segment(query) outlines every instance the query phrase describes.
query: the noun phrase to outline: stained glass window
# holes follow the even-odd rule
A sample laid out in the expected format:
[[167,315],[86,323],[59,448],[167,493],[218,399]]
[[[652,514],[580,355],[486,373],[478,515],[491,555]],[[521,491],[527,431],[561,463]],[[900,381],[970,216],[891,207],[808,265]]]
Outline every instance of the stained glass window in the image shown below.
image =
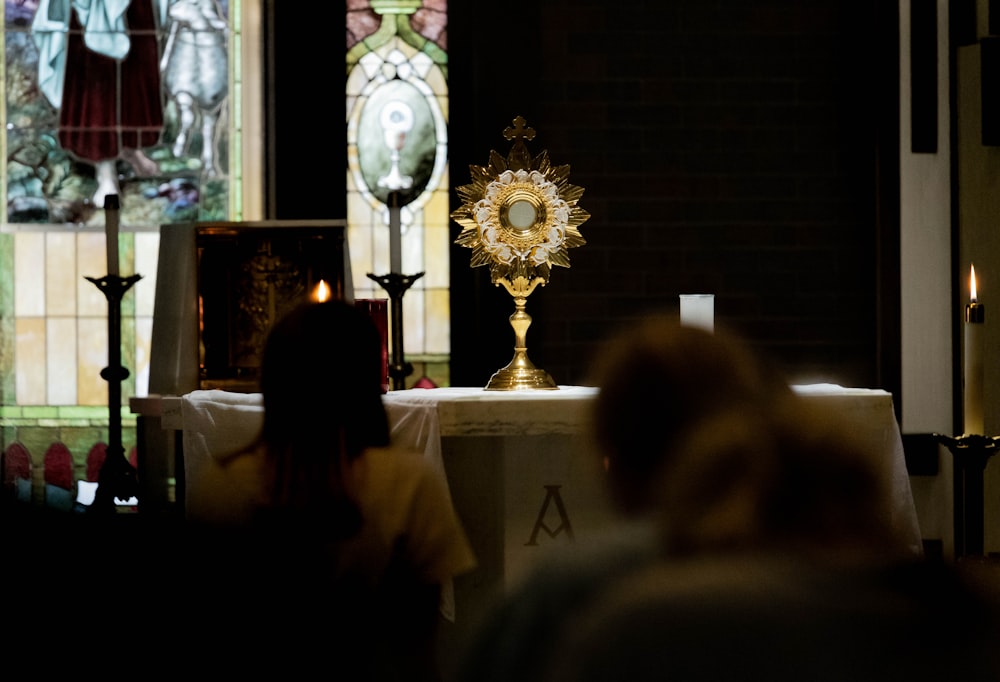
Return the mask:
[[122,299],[122,363],[131,374],[122,384],[123,400],[146,393],[160,226],[186,221],[260,219],[258,206],[246,200],[263,193],[242,190],[262,177],[262,155],[242,144],[260,128],[260,65],[243,57],[260,49],[260,8],[257,0],[93,0],[87,4],[64,0],[5,0],[2,18],[4,49],[0,61],[5,93],[0,103],[0,192],[6,207],[0,223],[0,412],[4,444],[36,433],[40,439],[95,441],[107,422],[108,385],[99,372],[107,365],[108,301],[88,278],[107,274],[103,197],[117,193],[121,207],[118,245],[122,276],[137,273],[142,277]]
[[347,23],[348,244],[350,248],[355,296],[363,299],[389,296],[370,275],[387,275],[392,270],[389,192],[399,193],[401,275],[420,275],[402,297],[405,359],[414,365],[414,371],[406,380],[407,387],[425,378],[437,385],[447,385],[450,347],[449,262],[450,238],[447,145],[448,94],[447,87],[446,0],[375,0],[349,3]]
[[65,0],[6,0],[4,22],[5,56],[5,170],[3,177],[7,224],[91,224],[100,223],[104,194],[120,194],[123,224],[142,226],[194,220],[222,220],[240,211],[234,204],[231,169],[239,165],[232,133],[239,135],[238,107],[230,107],[239,41],[240,8],[222,0],[94,0],[86,11]]

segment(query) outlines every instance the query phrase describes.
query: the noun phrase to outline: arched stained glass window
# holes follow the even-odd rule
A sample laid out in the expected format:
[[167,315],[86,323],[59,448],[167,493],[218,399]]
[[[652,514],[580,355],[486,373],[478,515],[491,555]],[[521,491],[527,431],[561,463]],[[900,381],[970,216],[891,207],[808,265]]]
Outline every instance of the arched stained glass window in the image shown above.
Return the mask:
[[228,0],[93,0],[88,11],[67,0],[6,0],[4,20],[5,58],[5,166],[2,178],[7,224],[101,224],[104,194],[120,195],[123,225],[143,226],[195,220],[239,219],[243,211],[240,204],[242,107],[231,106],[234,96],[240,96],[240,49],[242,42],[243,7]]
[[146,393],[160,225],[203,220],[261,219],[260,191],[244,192],[242,187],[261,188],[263,151],[246,142],[262,138],[261,65],[253,58],[261,49],[261,12],[259,0],[92,0],[87,4],[66,0],[5,0],[2,18],[4,52],[0,59],[5,94],[0,102],[0,193],[6,209],[0,221],[0,420],[5,438],[18,427],[44,422],[57,429],[100,425],[107,415],[108,386],[99,373],[107,364],[107,300],[87,278],[107,274],[103,196],[117,193],[121,204],[119,250],[122,276],[138,272],[142,277],[122,300],[122,363],[131,373],[122,384],[123,399]]
[[383,276],[392,273],[390,192],[398,192],[401,274],[408,275],[423,273],[402,296],[405,359],[414,365],[414,372],[405,380],[408,387],[425,376],[438,385],[447,385],[450,348],[449,264],[450,237],[447,147],[448,96],[447,91],[446,0],[374,0],[350,3],[347,20],[348,237],[356,298],[385,298],[389,295],[368,275]]

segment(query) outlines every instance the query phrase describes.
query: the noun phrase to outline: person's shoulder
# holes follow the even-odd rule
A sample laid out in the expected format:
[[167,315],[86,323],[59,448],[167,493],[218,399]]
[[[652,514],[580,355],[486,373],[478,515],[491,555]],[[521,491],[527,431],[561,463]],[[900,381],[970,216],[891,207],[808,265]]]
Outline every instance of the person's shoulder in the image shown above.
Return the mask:
[[433,477],[436,473],[434,468],[422,453],[408,448],[389,445],[391,446],[368,447],[363,454],[366,470],[379,477],[401,477],[417,479]]
[[384,463],[388,466],[417,467],[424,468],[424,457],[422,453],[410,448],[393,445],[387,446],[373,446],[366,448],[363,455],[367,460],[377,463]]
[[[552,679],[599,679],[614,672],[634,680],[660,679],[664,670],[698,670],[705,679],[729,677],[732,671],[729,658],[719,656],[721,642],[740,642],[742,670],[748,679],[795,680],[817,660],[826,660],[824,679],[880,680],[888,677],[915,680],[945,679],[952,670],[962,679],[995,680],[1000,672],[995,614],[949,570],[928,564],[877,561],[839,564],[811,561],[790,554],[721,552],[652,562],[614,580],[579,613],[555,646],[548,673]],[[774,642],[783,642],[782,656],[773,656]],[[830,642],[836,641],[839,655],[829,658]],[[935,645],[913,648],[914,637]]]
[[382,500],[389,494],[398,506],[404,506],[417,497],[435,499],[444,495],[445,476],[443,471],[437,471],[420,452],[396,446],[368,447],[354,466],[360,488],[375,499]]

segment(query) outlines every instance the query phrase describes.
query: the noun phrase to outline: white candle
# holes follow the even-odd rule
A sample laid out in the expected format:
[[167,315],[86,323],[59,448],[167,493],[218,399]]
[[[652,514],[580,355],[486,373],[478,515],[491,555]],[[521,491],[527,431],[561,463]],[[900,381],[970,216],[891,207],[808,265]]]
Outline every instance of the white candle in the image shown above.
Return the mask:
[[389,193],[389,217],[390,239],[390,271],[394,274],[402,274],[401,263],[401,223],[399,201],[399,193],[394,190]]
[[119,275],[118,237],[119,233],[119,198],[117,194],[107,194],[104,200],[105,225],[108,275]]
[[680,294],[680,321],[682,326],[696,327],[701,328],[709,332],[714,332],[714,294]]
[[983,408],[984,374],[983,356],[984,352],[984,306],[978,302],[977,285],[974,266],[970,266],[970,303],[965,307],[963,397],[964,433],[968,435],[984,433],[984,413]]

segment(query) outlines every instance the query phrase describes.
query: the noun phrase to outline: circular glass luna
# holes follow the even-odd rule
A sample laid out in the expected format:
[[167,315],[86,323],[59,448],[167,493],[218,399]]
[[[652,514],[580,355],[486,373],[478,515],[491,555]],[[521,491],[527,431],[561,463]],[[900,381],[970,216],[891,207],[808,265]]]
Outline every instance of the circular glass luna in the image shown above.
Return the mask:
[[546,218],[545,206],[542,199],[532,192],[517,188],[501,201],[499,216],[501,225],[511,233],[511,238],[518,240],[532,240],[545,222]]
[[537,213],[535,207],[532,202],[522,199],[512,202],[509,206],[507,212],[507,222],[510,227],[519,231],[524,231],[530,229],[535,223],[537,219]]

